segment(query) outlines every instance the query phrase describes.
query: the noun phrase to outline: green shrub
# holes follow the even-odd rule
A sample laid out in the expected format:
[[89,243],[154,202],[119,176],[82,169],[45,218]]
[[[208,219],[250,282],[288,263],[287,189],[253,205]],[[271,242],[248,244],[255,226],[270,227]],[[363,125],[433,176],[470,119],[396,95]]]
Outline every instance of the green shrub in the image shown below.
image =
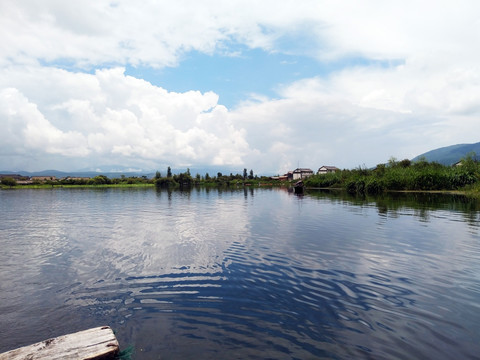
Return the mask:
[[368,179],[365,187],[366,193],[369,194],[373,195],[382,193],[384,190],[384,185],[382,181],[378,179],[374,178],[369,178],[371,179]]
[[155,186],[161,188],[163,188],[174,187],[178,185],[173,178],[169,177],[165,178],[155,179]]
[[4,179],[3,177],[1,181],[2,185],[3,185],[11,187],[16,186],[17,184],[16,180],[10,177],[5,177]]

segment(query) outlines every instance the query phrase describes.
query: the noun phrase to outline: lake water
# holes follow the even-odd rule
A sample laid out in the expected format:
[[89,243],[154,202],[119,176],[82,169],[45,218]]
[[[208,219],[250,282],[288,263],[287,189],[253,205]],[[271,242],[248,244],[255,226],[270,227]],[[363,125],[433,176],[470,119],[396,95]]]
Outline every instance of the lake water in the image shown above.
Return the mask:
[[367,199],[350,197],[342,193],[312,192],[300,197],[282,189],[199,190],[166,192],[148,188],[108,189],[0,190],[0,352],[53,337],[102,325],[111,325],[123,349],[132,345],[136,359],[471,359],[480,357],[480,203],[459,196],[400,194]]

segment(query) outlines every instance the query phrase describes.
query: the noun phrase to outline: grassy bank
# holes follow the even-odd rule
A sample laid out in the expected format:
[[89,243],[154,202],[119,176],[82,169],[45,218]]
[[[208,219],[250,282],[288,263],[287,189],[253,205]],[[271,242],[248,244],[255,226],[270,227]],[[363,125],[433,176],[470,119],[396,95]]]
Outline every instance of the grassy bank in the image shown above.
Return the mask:
[[326,188],[341,188],[350,193],[367,194],[377,194],[387,191],[437,191],[444,190],[448,191],[461,190],[471,195],[480,196],[480,165],[472,160],[472,158],[468,158],[463,161],[461,166],[446,166],[433,162],[420,161],[415,163],[405,160],[399,162],[391,161],[385,165],[379,165],[374,169],[359,168],[351,170],[345,170],[327,174],[313,176],[305,180],[305,185],[309,187]]

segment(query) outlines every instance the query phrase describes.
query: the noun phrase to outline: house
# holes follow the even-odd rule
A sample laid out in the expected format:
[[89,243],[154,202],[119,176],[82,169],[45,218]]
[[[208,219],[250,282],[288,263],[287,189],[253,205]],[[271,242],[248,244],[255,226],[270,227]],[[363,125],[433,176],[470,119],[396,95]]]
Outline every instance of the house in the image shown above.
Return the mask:
[[298,180],[306,178],[313,175],[314,174],[312,170],[307,168],[298,168],[293,171],[293,180]]
[[317,174],[324,174],[331,173],[341,170],[334,166],[323,166],[318,169]]
[[63,180],[68,181],[87,181],[91,179],[90,177],[74,177],[68,176],[63,179]]
[[31,179],[33,181],[39,182],[52,181],[56,181],[56,177],[54,176],[32,176]]

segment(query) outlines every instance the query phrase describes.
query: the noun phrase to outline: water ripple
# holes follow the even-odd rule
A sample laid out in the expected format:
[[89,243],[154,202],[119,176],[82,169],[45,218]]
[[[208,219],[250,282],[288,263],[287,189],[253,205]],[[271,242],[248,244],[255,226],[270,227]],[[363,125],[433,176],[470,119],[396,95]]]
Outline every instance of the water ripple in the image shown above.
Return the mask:
[[[79,328],[107,323],[114,328],[121,343],[134,345],[137,359],[163,358],[210,358],[259,359],[357,358],[374,359],[475,358],[480,350],[477,340],[480,296],[480,245],[478,241],[478,215],[444,209],[416,208],[395,201],[390,204],[383,198],[375,202],[324,197],[296,197],[280,190],[220,192],[202,190],[186,193],[111,190],[113,191],[24,193],[19,200],[2,195],[2,205],[12,209],[17,200],[27,205],[28,215],[21,224],[8,211],[0,225],[2,251],[0,255],[0,339],[18,337],[28,343],[39,341],[32,336],[41,333],[47,339],[53,330],[71,332]],[[40,211],[42,204],[48,204],[49,212]],[[11,345],[4,340],[1,349]]]

